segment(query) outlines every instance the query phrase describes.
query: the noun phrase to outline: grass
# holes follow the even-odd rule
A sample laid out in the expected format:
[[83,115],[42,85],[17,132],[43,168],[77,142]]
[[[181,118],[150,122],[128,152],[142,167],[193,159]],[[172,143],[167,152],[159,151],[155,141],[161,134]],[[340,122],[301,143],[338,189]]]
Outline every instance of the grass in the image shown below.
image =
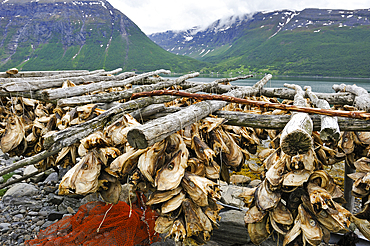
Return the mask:
[[[9,179],[15,174],[12,172],[8,174],[6,174],[2,176],[4,179],[3,183],[6,183],[8,179]],[[5,189],[0,189],[0,197],[2,197],[5,193],[7,190],[7,188],[3,188]]]

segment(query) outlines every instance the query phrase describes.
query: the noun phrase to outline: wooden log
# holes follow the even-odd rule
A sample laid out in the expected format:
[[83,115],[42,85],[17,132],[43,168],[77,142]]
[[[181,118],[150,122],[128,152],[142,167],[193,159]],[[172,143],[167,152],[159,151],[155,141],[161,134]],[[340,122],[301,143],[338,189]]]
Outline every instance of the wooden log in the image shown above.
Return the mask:
[[[283,152],[291,156],[294,156],[300,154],[305,154],[311,149],[313,142],[311,137],[313,129],[313,125],[312,121],[307,113],[294,113],[289,121],[282,131],[280,139],[280,146]],[[306,106],[306,102],[304,98],[304,92],[300,86],[296,85],[284,84],[286,87],[294,89],[296,92],[294,99],[294,105],[304,107]]]
[[[148,77],[162,73],[168,74],[171,72],[168,70],[161,69],[151,72],[145,73],[132,77],[123,80],[119,80],[107,81],[103,80],[102,82],[94,83],[73,87],[53,89],[45,90],[41,92],[45,100],[50,101],[62,98],[66,98],[76,96],[95,91],[102,91],[109,88],[125,86],[126,85],[142,79]],[[106,78],[115,77],[113,76],[107,76]]]
[[23,176],[20,178],[13,180],[9,181],[9,179],[6,183],[0,184],[0,189],[2,189],[8,187],[10,185],[21,182],[22,181],[35,176],[38,174],[42,173],[44,171],[38,170],[30,174]]
[[12,78],[19,78],[38,77],[51,76],[60,74],[69,73],[75,73],[73,72],[79,73],[90,72],[87,70],[63,70],[59,71],[20,71],[15,75],[10,76],[5,72],[0,72],[0,78],[7,78],[11,77]]
[[336,84],[332,87],[335,91],[339,91],[343,92],[344,91],[349,92],[355,95],[356,96],[354,100],[354,106],[358,108],[359,110],[363,110],[367,112],[370,112],[370,95],[367,91],[367,90],[361,87],[359,87],[356,85],[344,85],[346,84],[336,85]]
[[[119,104],[111,108],[100,115],[90,120],[75,126],[70,127],[65,129],[45,138],[44,143],[44,148],[48,149],[52,147],[54,143],[59,143],[58,147],[59,146],[69,146],[74,143],[94,132],[101,129],[105,126],[110,124],[120,118],[124,114],[147,106],[153,104],[157,104],[167,102],[174,100],[179,97],[173,96],[160,96],[156,97],[152,97],[142,98],[136,100],[132,100],[124,103]],[[208,88],[213,86],[219,81],[214,81],[214,82],[189,89],[188,92],[194,92],[203,90],[204,88]]]
[[[352,105],[356,96],[351,93],[347,92],[335,93],[316,93],[317,97],[327,101],[331,104],[346,105]],[[263,95],[267,97],[274,97],[284,99],[288,99],[293,100],[294,98],[295,92],[289,89],[285,88],[262,88],[259,95]],[[242,86],[228,85],[224,85],[220,84],[209,90],[205,92],[221,94],[231,90],[240,88]],[[188,81],[182,84],[184,89],[192,87],[196,85],[204,83],[204,82]],[[309,97],[306,92],[304,97],[307,98]]]
[[[132,147],[142,149],[146,148],[187,126],[207,116],[213,112],[222,108],[228,104],[224,101],[204,101],[192,105],[178,112],[159,119],[150,121],[143,125],[134,128],[129,131],[127,135],[127,140]],[[266,83],[271,79],[272,75],[267,75],[252,87],[246,87],[241,90],[234,90],[227,93],[223,96],[242,97],[258,93],[265,83]]]
[[[61,87],[66,78],[57,78],[59,79],[45,80],[39,80],[35,81],[29,80],[13,82],[3,84],[0,88],[5,91],[10,92],[23,92],[36,91],[56,87]],[[110,81],[120,79],[120,77],[114,76],[86,75],[88,76],[82,76],[68,77],[68,79],[77,85],[87,82]]]
[[105,71],[104,69],[99,69],[101,70],[79,72],[74,72],[72,71],[68,73],[63,73],[50,76],[36,77],[18,78],[14,78],[0,79],[0,84],[4,84],[14,82],[23,82],[51,80],[59,79],[63,78],[74,77],[82,76],[95,75],[99,75],[106,76]]
[[[340,129],[339,129],[337,117],[333,117],[322,115],[321,118],[321,123],[320,138],[324,141],[336,142],[339,140],[340,134]],[[311,87],[309,86],[305,86],[304,88],[306,92],[309,96],[312,102],[316,107],[324,109],[330,109],[330,106],[328,102],[324,100],[318,98],[314,92],[313,94]]]
[[140,97],[148,97],[162,95],[175,95],[179,96],[192,98],[206,100],[221,100],[229,102],[252,105],[266,108],[270,108],[281,109],[281,110],[298,112],[318,114],[323,115],[345,117],[353,118],[357,119],[370,120],[370,114],[362,111],[351,111],[331,110],[312,108],[304,107],[300,107],[293,105],[289,105],[277,103],[273,103],[262,101],[256,101],[247,99],[243,99],[229,96],[221,95],[194,94],[185,92],[170,90],[159,90],[155,91],[138,93],[133,94],[132,99]]
[[[219,110],[214,112],[213,114],[221,118],[224,118],[228,121],[224,124],[233,125],[247,127],[269,129],[282,130],[289,121],[291,116],[289,115],[263,115],[246,113],[234,111],[223,111]],[[351,119],[343,117],[338,117],[338,125],[342,131],[370,131],[370,121],[364,120],[355,119]],[[321,131],[321,119],[320,115],[310,115],[310,117],[313,122],[313,131]],[[154,118],[162,116],[175,112],[176,108],[167,108],[156,115],[151,116]]]
[[345,202],[344,206],[349,212],[353,213],[354,211],[354,203],[355,199],[353,195],[351,193],[353,184],[353,180],[348,177],[347,175],[355,172],[355,170],[350,167],[346,159],[345,163],[345,167],[344,184],[344,199],[346,200],[346,204]]
[[[181,83],[187,79],[192,78],[199,76],[198,72],[182,76],[174,80],[169,80],[165,81],[152,85],[145,85],[123,91],[109,93],[89,95],[85,96],[71,97],[66,99],[62,99],[58,100],[58,106],[73,106],[86,104],[91,103],[106,103],[114,101],[118,101],[124,99],[129,99],[132,95],[134,93],[145,91],[157,90],[160,89],[173,86],[173,85],[177,85]],[[131,83],[129,81],[125,83]]]

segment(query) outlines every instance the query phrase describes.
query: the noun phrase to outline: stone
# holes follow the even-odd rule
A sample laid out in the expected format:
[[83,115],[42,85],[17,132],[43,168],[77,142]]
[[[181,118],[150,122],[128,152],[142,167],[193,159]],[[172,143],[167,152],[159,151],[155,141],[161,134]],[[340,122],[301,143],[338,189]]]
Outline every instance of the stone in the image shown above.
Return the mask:
[[253,188],[257,186],[261,183],[261,180],[255,179],[256,180],[252,180],[249,184],[248,187]]
[[83,205],[90,202],[97,201],[103,201],[103,200],[99,194],[100,193],[95,192],[97,193],[92,193],[85,196],[81,201],[81,205]]
[[44,223],[41,227],[41,229],[45,229],[56,222],[58,221],[56,220],[54,221],[48,221]]
[[0,177],[0,183],[3,183],[4,181],[4,179],[1,175]]
[[53,193],[57,190],[57,187],[56,186],[52,186],[48,185],[44,187],[43,190],[46,194]]
[[23,172],[23,176],[25,176],[35,172],[39,170],[35,167],[33,166],[35,165],[30,165],[26,167],[25,168]]
[[66,196],[63,201],[58,207],[58,210],[61,212],[67,212],[67,207],[70,207],[76,211],[79,209],[80,203],[80,199],[75,198]]
[[62,219],[64,215],[64,213],[60,212],[54,212],[56,211],[52,212],[48,215],[48,221],[53,221]]
[[244,218],[245,212],[236,210],[231,210],[220,213],[221,218],[218,229],[215,229],[212,234],[211,240],[216,242],[220,245],[230,245],[230,241],[231,242],[236,245],[242,245],[249,244],[251,241],[247,231],[245,227]]
[[231,176],[230,177],[230,183],[234,184],[235,185],[244,186],[248,185],[251,181],[251,178],[247,176],[241,175],[233,175]]
[[16,184],[9,189],[7,191],[4,195],[3,198],[7,197],[8,196],[16,197],[16,198],[28,196],[33,196],[37,194],[38,193],[38,189],[33,185],[25,183],[19,183],[17,184]]
[[62,203],[64,198],[65,197],[54,195],[56,194],[51,193],[49,194],[48,195],[48,202],[50,202],[50,203],[58,205]]
[[49,175],[48,176],[45,180],[44,183],[54,183],[54,184],[58,182],[59,180],[58,173],[56,172],[54,172]]
[[224,186],[220,186],[221,192],[221,202],[228,205],[234,206],[239,208],[243,208],[244,207],[244,203],[242,199],[238,198],[238,196],[242,191],[242,187],[237,186],[233,185],[222,185]]
[[67,207],[67,212],[71,214],[75,214],[76,213],[71,207]]
[[36,222],[36,226],[41,226],[46,222],[44,220],[40,220]]

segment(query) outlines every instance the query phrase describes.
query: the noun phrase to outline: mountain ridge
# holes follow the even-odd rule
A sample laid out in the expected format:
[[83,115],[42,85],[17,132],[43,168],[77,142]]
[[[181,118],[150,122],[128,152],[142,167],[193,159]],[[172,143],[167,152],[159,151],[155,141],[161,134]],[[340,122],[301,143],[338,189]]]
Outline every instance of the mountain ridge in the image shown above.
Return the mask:
[[[315,9],[311,8],[300,11],[283,10],[267,12],[259,12],[252,15],[243,15],[239,18],[229,17],[235,22],[228,22],[227,26],[217,25],[223,21],[219,19],[206,28],[198,30],[194,28],[182,31],[170,31],[149,35],[149,38],[166,50],[176,54],[190,57],[213,64],[205,68],[202,72],[209,73],[216,72],[221,73],[258,71],[262,73],[269,72],[281,75],[311,75],[334,76],[353,76],[370,77],[370,66],[362,64],[366,59],[365,55],[370,53],[370,9],[350,10]],[[335,67],[352,67],[349,69],[340,70]],[[321,64],[322,68],[314,65],[316,61]],[[342,62],[336,61],[331,65],[337,56]],[[353,49],[353,54],[343,55]],[[324,50],[320,57],[318,50]],[[331,72],[327,69],[336,69]],[[355,56],[360,58],[356,61]]]
[[17,0],[4,0],[0,5],[0,69],[5,70],[11,67],[28,70],[90,69],[89,70],[105,68],[110,70],[121,66],[125,70],[135,70],[143,72],[160,68],[169,69],[173,71],[188,71],[200,69],[204,63],[185,57],[179,57],[165,51],[155,44],[125,15],[111,5],[108,1],[102,0],[72,1],[48,0],[33,1]]

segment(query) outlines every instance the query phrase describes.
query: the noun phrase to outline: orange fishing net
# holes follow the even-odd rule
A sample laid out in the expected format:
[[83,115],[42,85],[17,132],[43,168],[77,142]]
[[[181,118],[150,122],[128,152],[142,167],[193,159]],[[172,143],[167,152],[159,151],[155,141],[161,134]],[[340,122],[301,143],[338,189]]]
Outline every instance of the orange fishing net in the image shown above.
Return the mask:
[[138,196],[142,199],[138,199],[140,204],[135,204],[131,207],[123,201],[115,205],[107,204],[103,202],[91,202],[81,206],[76,214],[70,217],[66,217],[50,226],[45,230],[40,232],[37,239],[26,241],[24,245],[35,246],[50,246],[79,245],[90,246],[97,245],[101,246],[106,245],[114,246],[149,245],[160,240],[160,236],[154,232],[155,221],[157,217],[154,211],[144,205],[143,197]]

